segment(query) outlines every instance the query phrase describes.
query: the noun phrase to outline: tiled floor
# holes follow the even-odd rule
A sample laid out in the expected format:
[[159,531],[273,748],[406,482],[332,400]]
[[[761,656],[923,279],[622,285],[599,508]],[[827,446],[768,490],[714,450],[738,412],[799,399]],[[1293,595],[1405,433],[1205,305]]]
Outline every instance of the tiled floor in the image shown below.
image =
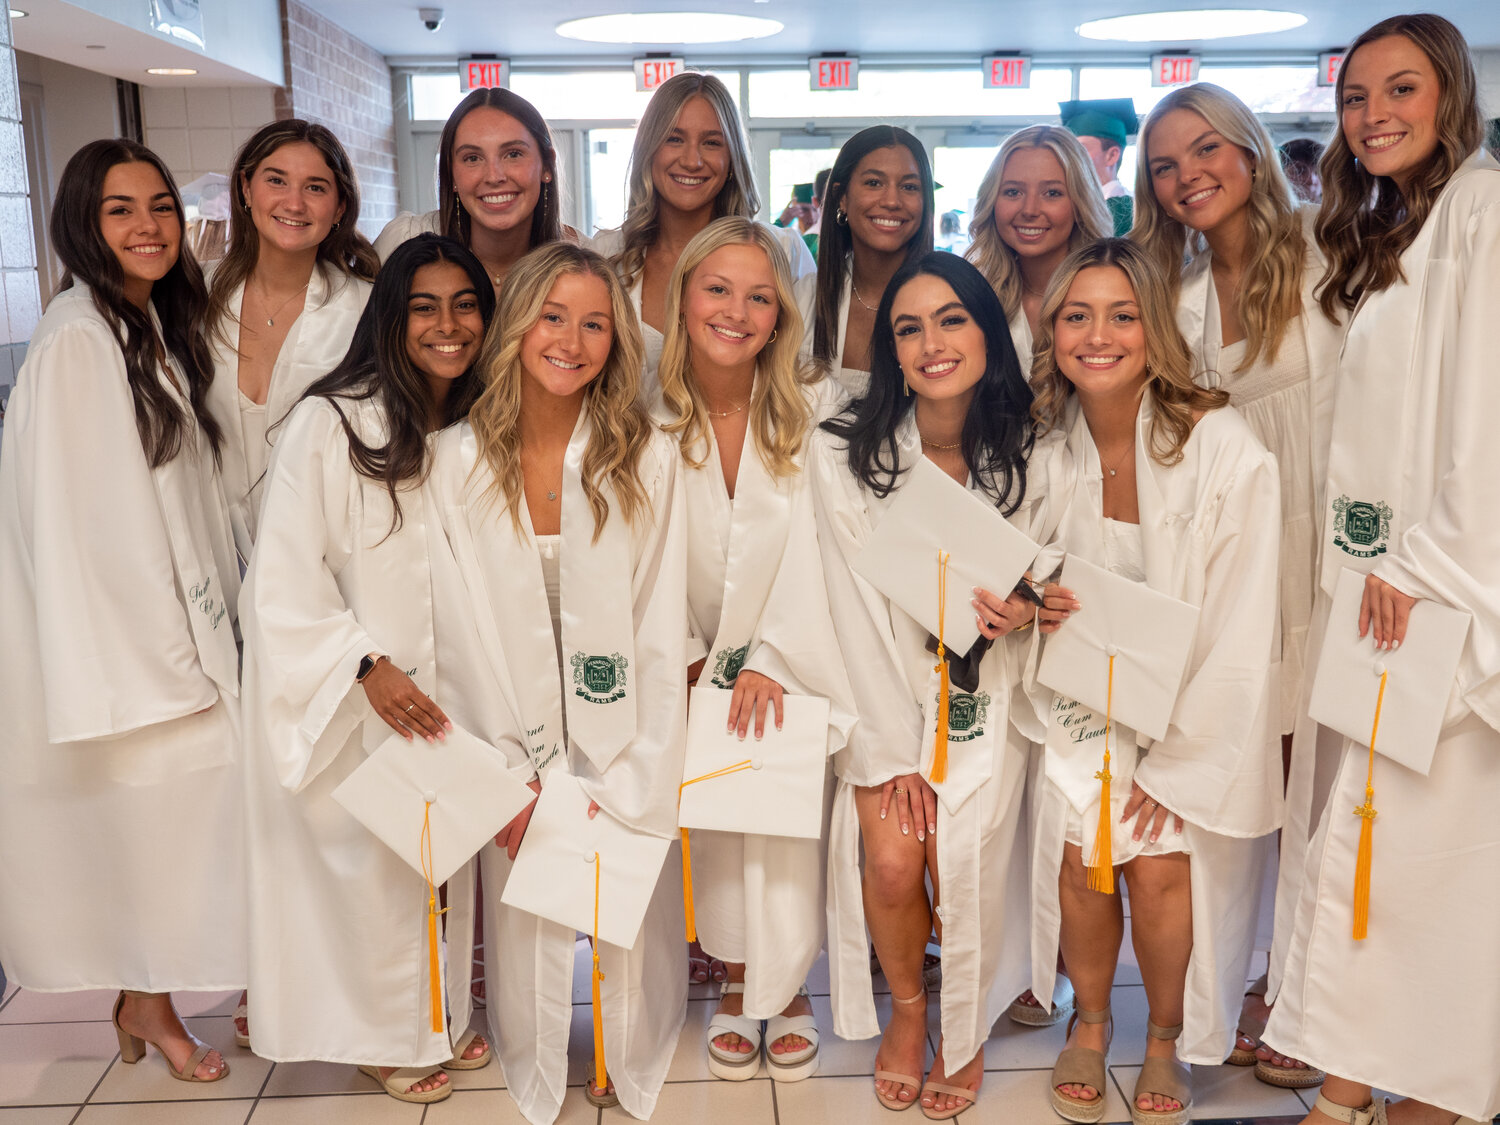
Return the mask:
[[[222,1050],[233,1068],[225,1081],[207,1086],[172,1081],[154,1051],[139,1066],[122,1065],[109,1019],[112,993],[47,995],[10,990],[0,1006],[0,1125],[481,1125],[526,1125],[506,1093],[498,1066],[451,1075],[456,1091],[447,1101],[427,1107],[403,1104],[382,1095],[351,1067],[317,1063],[271,1064],[233,1045],[233,994],[177,996],[181,1011],[196,1034]],[[846,1042],[831,1035],[826,964],[820,960],[808,983],[823,1032],[821,1069],[815,1079],[781,1086],[762,1076],[744,1083],[716,1082],[707,1072],[701,1038],[714,1007],[714,986],[694,986],[687,1022],[652,1121],[664,1125],[888,1125],[921,1120],[893,1118],[877,1104],[870,1092],[876,1041]],[[1023,1029],[1002,1018],[986,1048],[986,1075],[979,1104],[957,1119],[961,1124],[1050,1125],[1058,1121],[1048,1102],[1046,1078],[1063,1040],[1063,1028]],[[1282,1118],[1291,1125],[1307,1112],[1301,1095],[1260,1085],[1247,1068],[1198,1068],[1194,1077],[1199,1120]],[[1106,1123],[1128,1121],[1127,1098],[1144,1051],[1141,1036],[1123,1029],[1144,1029],[1144,993],[1126,941],[1112,1003],[1123,1033],[1111,1055],[1113,1089],[1107,1091]],[[587,978],[581,976],[571,1054],[576,1062],[558,1125],[609,1125],[632,1120],[619,1109],[600,1112],[584,1100],[581,1087],[590,1034]],[[879,1008],[884,1017],[890,1002],[882,997]]]

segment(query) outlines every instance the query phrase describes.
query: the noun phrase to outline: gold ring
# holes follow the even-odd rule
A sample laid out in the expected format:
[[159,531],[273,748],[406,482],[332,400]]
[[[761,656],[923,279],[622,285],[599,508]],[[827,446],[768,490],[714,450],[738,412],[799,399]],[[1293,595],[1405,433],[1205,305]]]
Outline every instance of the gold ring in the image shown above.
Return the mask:
[[894,788],[893,792],[896,794],[904,794],[907,792],[906,788],[898,786]]
[[414,701],[411,701],[404,709],[405,712],[409,712],[413,709],[415,705]]

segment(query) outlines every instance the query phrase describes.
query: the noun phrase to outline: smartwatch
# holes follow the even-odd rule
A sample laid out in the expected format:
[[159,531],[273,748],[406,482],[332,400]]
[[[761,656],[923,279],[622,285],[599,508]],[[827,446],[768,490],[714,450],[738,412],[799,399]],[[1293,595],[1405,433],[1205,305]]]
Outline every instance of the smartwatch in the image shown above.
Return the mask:
[[378,663],[387,658],[384,654],[372,653],[362,657],[356,675],[356,683],[361,683],[371,674]]

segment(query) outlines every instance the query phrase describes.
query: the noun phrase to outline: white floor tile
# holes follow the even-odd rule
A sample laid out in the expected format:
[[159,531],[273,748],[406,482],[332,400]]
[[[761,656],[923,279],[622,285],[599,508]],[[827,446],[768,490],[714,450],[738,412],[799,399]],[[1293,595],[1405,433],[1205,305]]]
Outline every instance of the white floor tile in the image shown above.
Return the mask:
[[0,1105],[22,1105],[81,1104],[86,1098],[118,1052],[118,1043],[112,1027],[107,1022],[0,1026]]
[[230,1065],[230,1073],[222,1080],[211,1083],[182,1082],[172,1078],[163,1058],[153,1047],[148,1047],[146,1057],[136,1064],[127,1064],[117,1058],[90,1101],[103,1102],[180,1101],[204,1099],[253,1098],[261,1089],[273,1064],[234,1045],[232,1020],[226,1016],[184,1020],[190,1031],[204,1041],[218,1048]]
[[109,1021],[117,995],[116,991],[94,990],[56,993],[28,991],[23,990],[0,1011],[0,1024],[94,1021]]
[[[525,1119],[508,1094],[502,1091],[469,1091],[457,1090],[453,1096],[442,1102],[430,1105],[423,1125],[526,1125]],[[581,1092],[570,1090],[554,1125],[595,1125],[599,1111],[583,1098]]]
[[401,1102],[382,1093],[372,1093],[365,1096],[339,1096],[274,1099],[261,1098],[250,1120],[251,1125],[420,1125],[425,1106]]
[[[655,1110],[650,1119],[652,1125],[703,1125],[709,1121],[732,1125],[775,1125],[776,1119],[770,1079],[758,1079],[736,1083],[718,1081],[669,1083],[663,1087]],[[630,1125],[636,1120],[618,1106],[602,1111],[599,1125]]]
[[195,1102],[169,1102],[86,1105],[78,1118],[78,1125],[243,1125],[254,1104],[253,1100],[236,1100],[201,1103]]
[[[1307,1112],[1295,1091],[1274,1088],[1254,1079],[1253,1068],[1241,1068],[1224,1065],[1215,1067],[1193,1067],[1194,1118],[1199,1119],[1232,1118],[1257,1118],[1287,1116],[1299,1118]],[[1127,1099],[1133,1094],[1140,1066],[1111,1066],[1112,1075]]]
[[263,1097],[295,1097],[325,1094],[362,1094],[379,1092],[375,1082],[360,1072],[355,1065],[318,1061],[277,1063],[263,1092]]
[[0,1108],[0,1125],[69,1125],[79,1108],[75,1106]]

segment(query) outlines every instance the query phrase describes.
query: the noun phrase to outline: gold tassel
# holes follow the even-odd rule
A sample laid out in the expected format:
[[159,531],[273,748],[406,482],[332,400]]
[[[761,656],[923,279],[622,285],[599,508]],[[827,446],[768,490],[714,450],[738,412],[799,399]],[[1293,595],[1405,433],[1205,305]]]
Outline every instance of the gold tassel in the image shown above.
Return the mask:
[[[685,939],[690,943],[697,940],[696,931],[690,848],[689,830],[683,826],[680,830],[683,870],[685,925]],[[679,808],[683,789],[688,785],[707,780],[715,779],[752,768],[752,759],[746,759],[740,762],[682,782],[679,787]]]
[[429,897],[427,916],[429,985],[430,999],[431,1031],[441,1033],[445,1028],[437,917],[446,912],[446,908],[438,909],[436,888],[432,880],[433,868],[430,816],[431,801],[425,805],[421,842],[421,856]]
[[594,1089],[603,1091],[608,1089],[608,1078],[605,1061],[601,995],[601,986],[604,976],[600,969],[599,938],[599,909],[601,861],[597,850],[594,854],[595,877],[594,927],[592,949],[592,1006],[595,1066]]
[[1115,656],[1110,654],[1109,659],[1103,768],[1094,775],[1101,781],[1100,810],[1092,855],[1088,865],[1087,885],[1091,890],[1111,895],[1115,892],[1112,857],[1112,834],[1111,783],[1109,739],[1112,717],[1113,670]]
[[1361,818],[1361,825],[1356,864],[1353,907],[1353,940],[1366,940],[1368,928],[1373,836],[1373,823],[1378,813],[1374,806],[1373,771],[1375,760],[1375,747],[1388,671],[1382,671],[1371,735],[1367,773],[1365,803],[1355,808],[1354,813]]
[[946,778],[948,749],[950,680],[950,674],[944,642],[944,628],[947,567],[950,555],[940,549],[938,563],[938,579],[939,627],[937,641],[937,654],[938,662],[934,670],[939,675],[939,688],[937,704],[936,729],[933,758],[929,779],[934,784],[942,784]]

